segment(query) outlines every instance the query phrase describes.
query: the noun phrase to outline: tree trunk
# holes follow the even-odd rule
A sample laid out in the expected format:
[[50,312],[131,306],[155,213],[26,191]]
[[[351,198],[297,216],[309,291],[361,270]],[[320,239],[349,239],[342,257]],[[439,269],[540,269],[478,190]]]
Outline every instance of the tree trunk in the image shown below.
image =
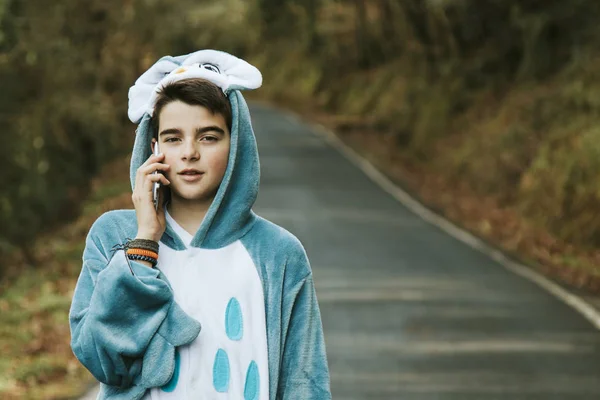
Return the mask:
[[368,44],[367,22],[365,0],[356,0],[356,27],[355,31],[356,33],[357,55],[357,62],[359,69],[368,68],[370,64]]

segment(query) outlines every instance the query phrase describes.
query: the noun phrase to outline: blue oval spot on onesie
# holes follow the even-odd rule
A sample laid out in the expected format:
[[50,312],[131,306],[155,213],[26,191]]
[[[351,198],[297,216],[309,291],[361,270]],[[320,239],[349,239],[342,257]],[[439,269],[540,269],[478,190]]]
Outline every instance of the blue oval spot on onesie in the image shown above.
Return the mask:
[[229,362],[227,354],[223,349],[219,349],[216,354],[213,367],[213,384],[217,392],[221,392],[222,393],[228,391],[228,386],[230,375],[230,369]]
[[257,400],[259,393],[259,374],[257,365],[255,361],[252,361],[249,366],[247,371],[246,378],[244,393],[244,400]]
[[232,297],[229,302],[226,309],[225,320],[225,326],[227,335],[229,339],[237,341],[241,339],[243,334],[243,320],[241,308],[239,303],[236,298]]
[[178,382],[179,373],[180,367],[180,354],[177,348],[175,350],[175,362],[174,371],[172,376],[170,380],[164,385],[160,388],[165,392],[173,392]]

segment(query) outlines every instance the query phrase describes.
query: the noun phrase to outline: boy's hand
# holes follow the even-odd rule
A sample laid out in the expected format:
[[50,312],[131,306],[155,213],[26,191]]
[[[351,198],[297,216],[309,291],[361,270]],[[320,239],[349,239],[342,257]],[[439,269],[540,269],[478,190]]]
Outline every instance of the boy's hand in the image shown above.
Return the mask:
[[[159,162],[164,159],[164,154],[158,155],[152,155],[137,169],[136,179],[132,199],[136,212],[138,227],[138,232],[136,238],[141,238],[159,241],[166,228],[166,219],[164,209],[165,186],[171,183],[162,173],[154,174],[153,172],[159,170],[168,170],[170,166]],[[158,210],[155,210],[153,199],[153,184],[159,180],[161,184],[159,198]]]

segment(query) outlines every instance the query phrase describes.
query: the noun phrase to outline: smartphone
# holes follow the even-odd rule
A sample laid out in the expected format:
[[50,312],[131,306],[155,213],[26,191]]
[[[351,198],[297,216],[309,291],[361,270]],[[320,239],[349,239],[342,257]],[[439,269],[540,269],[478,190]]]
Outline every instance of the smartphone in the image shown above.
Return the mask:
[[[153,201],[156,212],[158,210],[159,198],[159,194],[160,182],[154,182],[153,185]],[[158,141],[156,141],[154,147],[154,155],[158,155],[160,153]],[[153,174],[157,174],[160,172],[157,170],[153,172]]]

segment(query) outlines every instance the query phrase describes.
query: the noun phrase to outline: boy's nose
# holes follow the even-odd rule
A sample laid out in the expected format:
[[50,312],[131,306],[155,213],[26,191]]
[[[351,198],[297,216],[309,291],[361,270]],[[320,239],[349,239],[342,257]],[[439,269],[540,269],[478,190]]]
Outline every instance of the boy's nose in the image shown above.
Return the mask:
[[184,148],[182,156],[182,158],[187,159],[196,159],[200,157],[200,153],[199,151],[194,144],[186,144]]

